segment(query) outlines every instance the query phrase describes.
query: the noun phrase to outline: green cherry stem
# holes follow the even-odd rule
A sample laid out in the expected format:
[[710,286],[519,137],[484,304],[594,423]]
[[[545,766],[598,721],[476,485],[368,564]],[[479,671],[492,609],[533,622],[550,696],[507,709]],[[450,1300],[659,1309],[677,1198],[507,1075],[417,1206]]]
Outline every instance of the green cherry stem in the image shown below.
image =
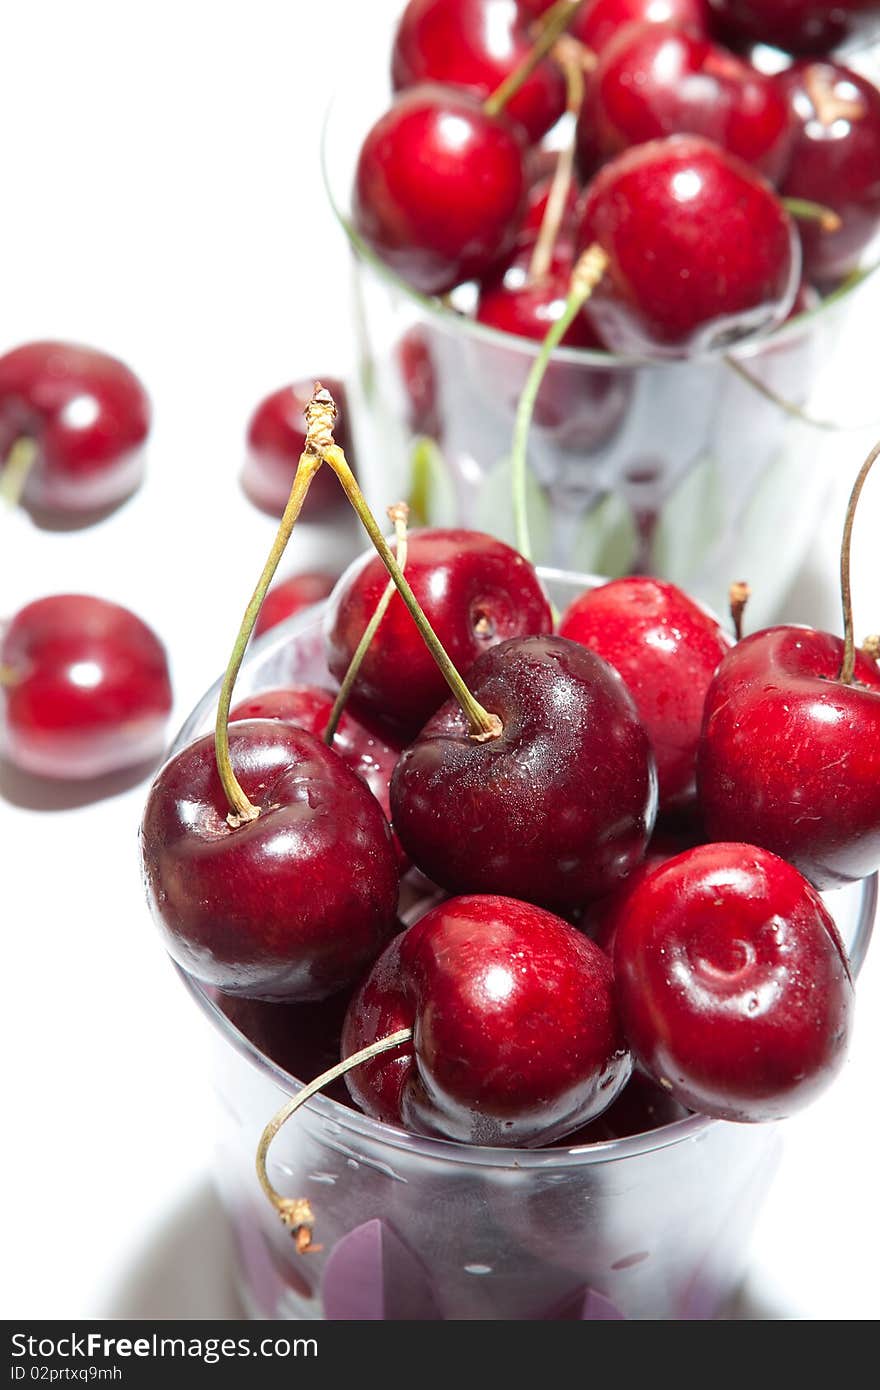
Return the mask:
[[585,0],[558,0],[544,16],[542,27],[534,44],[523,60],[491,94],[484,103],[484,111],[491,117],[499,115],[540,63],[547,55],[560,37],[569,27]]
[[[367,652],[384,617],[392,598],[397,591],[392,578],[385,589],[353,655],[336,697],[324,736],[324,742],[331,747],[349,696]],[[402,574],[405,570],[407,551],[407,525],[409,509],[406,503],[400,502],[388,509],[388,514],[395,527],[397,561]]]
[[565,73],[567,97],[566,108],[572,131],[558,156],[544,214],[529,265],[529,280],[540,281],[548,273],[564,215],[574,172],[576,145],[576,120],[584,97],[584,73],[581,58],[573,49],[581,47],[567,36],[559,41],[559,60]]
[[0,497],[10,509],[16,507],[21,499],[29,476],[37,456],[37,447],[35,441],[29,437],[23,436],[14,441],[4,464],[0,470]]
[[838,677],[839,681],[849,685],[854,681],[856,653],[854,637],[851,582],[851,555],[853,527],[859,499],[866,480],[880,452],[879,441],[868,455],[857,476],[848,502],[842,538],[840,564],[840,577],[844,627],[844,653]]
[[783,197],[781,201],[789,215],[796,220],[818,223],[821,231],[825,233],[832,233],[840,230],[842,223],[840,216],[832,209],[822,204],[806,199],[791,197]]

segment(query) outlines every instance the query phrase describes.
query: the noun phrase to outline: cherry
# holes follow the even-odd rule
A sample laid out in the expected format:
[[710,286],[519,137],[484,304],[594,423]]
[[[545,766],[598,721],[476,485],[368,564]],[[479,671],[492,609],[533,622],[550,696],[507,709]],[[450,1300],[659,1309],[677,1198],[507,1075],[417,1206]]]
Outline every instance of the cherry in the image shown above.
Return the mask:
[[638,1059],[677,1101],[695,1110],[731,1121],[779,1120],[813,1099],[833,1078],[845,1058],[851,1023],[854,990],[846,956],[834,924],[819,895],[792,866],[762,849],[739,843],[718,843],[691,849],[658,869],[634,890],[618,925],[614,948],[615,983],[626,1034]]
[[173,702],[165,650],[153,631],[130,610],[99,598],[80,595],[56,595],[32,602],[14,615],[0,641],[0,702],[3,754],[27,773],[58,779],[91,779],[157,759],[164,747],[166,722]]
[[709,0],[713,25],[725,40],[768,44],[793,53],[824,53],[846,41],[869,38],[880,26],[880,5],[874,0],[782,0]]
[[[482,533],[456,529],[424,529],[409,533],[406,577],[453,664],[463,674],[483,651],[511,637],[552,630],[551,610],[534,568],[508,545]],[[399,595],[394,596],[352,688],[359,707],[413,734],[443,702],[449,691]],[[356,570],[342,580],[328,630],[328,667],[341,681],[386,585],[387,576],[380,558],[368,555]]]
[[630,1061],[616,1017],[610,961],[589,940],[554,915],[510,898],[467,896],[440,903],[389,945],[353,998],[343,1029],[342,1051],[346,1058],[384,1034],[411,1026],[412,1041],[349,1072],[346,1079],[354,1101],[374,1117],[419,1133],[479,1144],[518,1145],[552,1142],[607,1108],[630,1075]]
[[819,285],[830,286],[858,268],[861,254],[880,228],[880,93],[869,80],[839,65],[825,61],[797,63],[774,79],[789,102],[796,130],[793,154],[781,189],[786,196],[817,202],[838,214],[841,224],[837,231],[828,231],[815,221],[798,223],[806,274]]
[[[476,320],[495,329],[542,342],[550,325],[561,316],[566,300],[573,267],[572,257],[561,250],[553,256],[548,273],[537,280],[529,276],[528,253],[518,252],[499,274],[485,282],[481,288],[475,314]],[[562,340],[564,346],[600,349],[602,345],[587,318],[581,314],[568,328]]]
[[481,277],[514,246],[525,193],[522,145],[515,130],[502,116],[490,116],[468,92],[429,84],[404,91],[368,133],[360,152],[355,179],[353,212],[356,229],[371,248],[408,283],[425,294],[442,294],[463,281]]
[[[252,502],[271,515],[281,517],[287,503],[297,466],[304,447],[306,434],[304,411],[313,393],[314,378],[297,381],[274,392],[263,399],[252,414],[247,431],[247,453],[241,476],[242,487]],[[345,508],[344,497],[330,469],[320,469],[314,478],[309,489],[305,515],[307,519],[319,519]],[[336,429],[347,453],[352,449],[347,420],[348,407],[344,386],[334,378],[322,378],[341,409]]]
[[[627,26],[646,23],[669,24],[700,36],[705,35],[709,18],[706,0],[588,0],[570,25],[570,33],[596,55],[602,54],[606,47]],[[535,18],[548,9],[555,0],[518,0],[521,9]]]
[[583,175],[589,175],[602,162],[625,149],[669,134],[688,133],[705,136],[759,170],[771,181],[779,180],[786,166],[793,140],[793,125],[788,104],[773,79],[709,41],[664,25],[648,24],[628,28],[606,47],[590,79],[578,123],[579,159]]
[[677,136],[640,145],[614,158],[599,171],[587,192],[579,237],[580,247],[599,246],[608,258],[608,266],[585,308],[605,343],[616,352],[679,356],[711,350],[782,322],[791,308],[799,284],[800,258],[794,225],[768,185],[740,161],[701,137]]
[[[531,252],[542,227],[553,182],[553,173],[544,173],[529,186],[526,197],[526,202],[518,239],[518,249],[513,258],[514,262],[521,259],[523,250]],[[555,249],[559,256],[567,258],[569,265],[573,262],[575,237],[579,219],[580,191],[574,181],[568,185],[564,210]],[[502,268],[494,272],[496,278],[505,272]]]
[[310,734],[282,720],[252,720],[229,726],[229,755],[237,781],[260,815],[235,826],[227,820],[228,802],[217,768],[214,737],[199,738],[165,765],[150,790],[141,828],[143,868],[151,910],[173,958],[195,978],[232,994],[298,1002],[322,999],[350,984],[372,962],[395,928],[398,877],[388,824],[374,797],[340,758]]
[[36,510],[61,514],[89,514],[118,504],[138,487],[143,474],[143,449],[150,425],[150,402],[140,381],[123,362],[93,348],[53,341],[29,343],[0,356],[0,471],[18,440],[32,440],[35,451],[21,490],[22,501]]
[[620,674],[634,698],[640,718],[650,738],[656,760],[660,805],[664,807],[694,794],[696,753],[700,735],[705,697],[715,671],[733,643],[713,615],[671,583],[646,577],[627,577],[597,587],[577,597],[562,616],[559,634],[589,647],[611,664]]
[[[259,635],[307,608],[319,603],[330,595],[336,583],[336,577],[323,572],[303,572],[291,576],[270,589],[264,600],[254,627],[254,636]],[[317,476],[322,476],[324,469]]]
[[501,720],[501,732],[494,737],[472,737],[464,714],[453,700],[444,705],[400,758],[390,785],[394,825],[405,849],[427,876],[449,892],[504,893],[562,913],[575,910],[620,883],[643,857],[656,811],[656,779],[648,740],[631,697],[617,673],[593,652],[564,638],[546,634],[507,641],[484,654],[467,673],[468,688],[483,708]]
[[[526,25],[511,0],[409,0],[398,25],[392,55],[392,80],[395,91],[426,82],[437,82],[470,89],[482,98],[489,97],[529,55],[533,43]],[[521,126],[530,142],[537,142],[558,121],[565,107],[565,82],[560,68],[549,58],[540,63],[506,105],[507,115]]]

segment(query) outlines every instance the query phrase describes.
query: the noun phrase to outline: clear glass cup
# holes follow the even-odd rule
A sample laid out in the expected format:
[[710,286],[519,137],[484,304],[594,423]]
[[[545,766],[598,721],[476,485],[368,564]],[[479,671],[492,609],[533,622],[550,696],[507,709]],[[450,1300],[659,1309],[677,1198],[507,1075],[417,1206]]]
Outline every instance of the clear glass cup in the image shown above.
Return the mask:
[[[742,1273],[750,1230],[775,1169],[780,1141],[779,1125],[736,1125],[693,1116],[642,1135],[591,1145],[532,1150],[482,1148],[414,1136],[374,1120],[326,1095],[312,1098],[275,1138],[269,1156],[270,1177],[282,1193],[311,1199],[321,1252],[301,1256],[260,1189],[253,1162],[264,1124],[302,1083],[262,1053],[227,1017],[210,991],[183,975],[193,997],[214,1025],[219,1127],[216,1176],[239,1250],[238,1280],[243,1302],[253,1317],[299,1319],[692,1319],[713,1317],[735,1287]],[[323,606],[295,617],[255,642],[242,667],[235,698],[297,681],[332,683],[323,657]],[[875,878],[825,896],[858,971],[870,939],[877,897]],[[219,681],[186,720],[172,753],[213,727]],[[596,579],[544,569],[547,592],[560,609]],[[416,885],[409,890],[407,920],[415,920],[421,906]]]
[[[877,307],[876,284],[867,291],[868,273],[771,334],[728,350],[685,361],[645,361],[578,349],[557,349],[539,395],[530,440],[529,506],[534,556],[541,563],[610,575],[641,572],[667,577],[721,611],[732,579],[748,578],[753,592],[751,620],[758,627],[772,620],[813,539],[842,458],[857,468],[878,418],[874,382],[865,351]],[[429,524],[469,526],[512,540],[514,533],[508,463],[516,401],[540,345],[478,324],[449,306],[416,293],[361,242],[349,218],[353,174],[362,137],[390,100],[384,72],[357,72],[357,103],[340,96],[328,112],[323,139],[324,175],[330,202],[351,245],[360,379],[351,399],[361,472],[370,501],[379,509],[401,497],[415,500],[417,516]],[[806,423],[796,411],[848,427],[840,432]],[[451,298],[466,309],[474,296],[466,289]]]

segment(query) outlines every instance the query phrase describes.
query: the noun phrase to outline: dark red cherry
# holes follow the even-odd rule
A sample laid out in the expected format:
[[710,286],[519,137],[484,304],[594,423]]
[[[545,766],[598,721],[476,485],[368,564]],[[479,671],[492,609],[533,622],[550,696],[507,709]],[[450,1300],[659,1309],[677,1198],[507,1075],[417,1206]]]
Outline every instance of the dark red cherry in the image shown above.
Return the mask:
[[754,634],[737,644],[721,664],[708,692],[698,762],[698,790],[709,836],[722,840],[736,833],[792,862],[818,888],[832,887],[864,877],[880,867],[880,671],[876,663],[858,652],[854,685],[838,681],[844,646],[839,638],[807,628],[780,625]]
[[596,946],[561,919],[527,904],[502,897],[466,896],[441,903],[390,944],[353,998],[342,1033],[345,1057],[400,1027],[412,1027],[413,1041],[348,1072],[346,1080],[355,1102],[375,1118],[419,1132],[482,1145],[528,1145],[551,1142],[606,1109],[628,1079],[631,1063],[616,1019],[610,962]]
[[[457,529],[412,530],[408,539],[406,577],[453,664],[463,675],[482,652],[511,637],[551,631],[552,612],[533,566],[508,545],[483,533]],[[398,594],[391,600],[378,633],[363,662],[353,689],[360,708],[411,733],[415,733],[446,699],[449,690]],[[371,554],[342,582],[328,630],[328,665],[338,680],[342,680],[362,635],[388,582],[387,572],[377,556]]]
[[[533,43],[526,24],[511,0],[410,0],[400,19],[392,52],[392,81],[395,91],[431,81],[470,89],[480,98],[489,97],[529,54]],[[506,105],[507,117],[521,125],[529,142],[536,142],[554,126],[565,110],[565,80],[559,66],[549,58],[543,60]]]
[[626,1085],[609,1108],[596,1119],[555,1144],[567,1148],[596,1143],[603,1143],[640,1134],[648,1133],[687,1118],[691,1112],[677,1101],[662,1087],[641,1072],[634,1071]]
[[444,705],[403,753],[391,781],[391,803],[395,827],[405,849],[426,875],[449,892],[504,893],[562,913],[577,909],[620,883],[643,858],[656,811],[656,778],[649,744],[633,701],[617,673],[593,652],[564,638],[548,635],[515,639],[489,650],[467,673],[467,685],[482,707],[502,720],[501,735],[480,741],[470,735],[465,717],[454,700]]
[[806,275],[821,286],[830,286],[858,268],[864,250],[880,230],[880,92],[868,79],[837,64],[817,61],[797,64],[777,76],[775,80],[791,105],[796,131],[793,153],[781,189],[786,196],[818,202],[839,215],[842,226],[835,232],[823,231],[819,222],[798,222]]
[[[262,400],[251,417],[247,432],[247,452],[241,475],[241,485],[252,502],[271,515],[281,517],[285,508],[305,441],[305,408],[314,393],[315,378],[307,378],[279,389]],[[304,505],[303,516],[306,520],[319,519],[347,507],[345,496],[331,469],[323,466],[314,476]],[[347,417],[348,407],[345,389],[342,383],[332,377],[321,377],[321,381],[331,393],[340,411],[335,426],[335,437],[355,471],[354,455]]]
[[585,308],[605,343],[616,352],[680,357],[711,350],[781,323],[789,312],[799,285],[800,257],[795,226],[768,185],[743,162],[697,136],[675,136],[631,148],[602,167],[587,191],[579,237],[582,250],[598,243],[609,257],[609,266]]
[[121,361],[95,349],[56,341],[42,341],[26,344],[0,357],[0,469],[17,439],[28,438],[36,443],[37,453],[22,494],[24,504],[49,513],[88,514],[118,504],[138,487],[143,475],[143,447],[150,428],[150,402],[140,381]]
[[[273,586],[266,595],[254,628],[254,636],[259,635],[307,608],[319,603],[329,596],[336,584],[336,577],[323,572],[303,572],[291,576]],[[316,476],[321,476],[324,471],[323,467]]]
[[753,166],[774,183],[783,175],[793,142],[793,124],[788,104],[773,79],[708,40],[663,25],[647,24],[625,29],[603,52],[589,81],[578,124],[579,163],[586,177],[601,163],[633,145],[673,134],[688,133],[704,136]]
[[152,630],[130,610],[100,598],[80,595],[57,595],[31,602],[12,618],[0,640],[0,742],[4,756],[27,773],[58,779],[91,779],[157,759],[163,750],[172,697],[166,651]]
[[514,128],[502,117],[489,117],[475,97],[459,89],[423,85],[403,92],[367,134],[358,159],[353,200],[354,222],[359,233],[379,257],[419,292],[441,295],[463,281],[481,277],[512,249],[518,229],[525,191],[522,144]]
[[231,766],[246,795],[261,812],[258,818],[232,829],[227,820],[228,807],[216,767],[213,735],[196,740],[165,765],[151,788],[141,827],[143,869],[151,910],[172,957],[195,978],[233,994],[300,1002],[324,998],[349,985],[371,964],[395,928],[398,876],[390,830],[378,804],[360,779],[312,735],[282,720],[253,720],[229,726]]
[[627,577],[604,584],[577,597],[562,616],[559,634],[592,648],[618,671],[634,698],[642,722],[650,738],[657,766],[659,796],[661,807],[694,795],[696,753],[701,729],[705,696],[718,665],[733,643],[714,616],[672,583],[645,577]]
[[796,54],[816,53],[822,55],[841,44],[856,40],[867,41],[880,27],[880,5],[874,0],[787,0],[709,0],[713,27],[725,41],[768,44]]
[[688,1108],[728,1120],[759,1121],[780,1119],[809,1102],[831,1081],[844,1060],[852,1021],[853,986],[846,956],[832,919],[818,894],[791,865],[763,850],[743,843],[720,843],[690,849],[653,873],[631,894],[617,930],[614,949],[615,983],[626,1034],[638,1059],[673,1097]]
[[[216,1002],[228,1019],[262,1054],[300,1082],[308,1083],[340,1061],[341,1030],[352,992],[347,990],[319,1002],[292,1004],[266,1001],[216,993]],[[341,1079],[321,1091],[343,1104],[350,1104],[349,1093]]]

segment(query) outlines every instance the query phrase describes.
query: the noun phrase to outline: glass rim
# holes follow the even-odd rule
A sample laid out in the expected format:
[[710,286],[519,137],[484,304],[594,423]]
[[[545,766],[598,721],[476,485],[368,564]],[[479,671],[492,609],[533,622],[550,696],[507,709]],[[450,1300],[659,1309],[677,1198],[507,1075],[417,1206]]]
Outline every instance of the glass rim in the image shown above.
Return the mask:
[[[528,1169],[557,1166],[574,1167],[639,1156],[696,1138],[712,1126],[731,1122],[696,1113],[653,1130],[591,1144],[526,1149],[473,1145],[454,1140],[421,1136],[377,1120],[320,1092],[304,1103],[303,1112],[311,1112],[322,1120],[386,1146],[445,1161],[493,1168]],[[262,1052],[228,1017],[204,985],[171,960],[185,987],[225,1041],[288,1097],[296,1095],[306,1085]],[[246,656],[245,665],[260,653],[285,645],[314,625],[322,624],[330,599],[305,609],[266,632],[253,643]],[[878,899],[878,874],[861,881],[862,897],[856,934],[847,955],[854,979],[858,976],[871,940]],[[223,678],[219,679],[207,690],[176,734],[167,755],[172,758],[189,739],[189,728],[216,706]],[[606,582],[599,576],[539,565],[538,572],[543,581],[572,583],[587,588]]]
[[[426,295],[417,290],[380,258],[362,239],[352,223],[348,209],[342,207],[334,191],[329,140],[332,123],[339,109],[343,88],[333,93],[324,112],[320,140],[320,164],[324,188],[329,204],[355,255],[372,273],[446,331],[461,333],[477,342],[496,345],[533,359],[541,349],[540,342],[485,325],[447,305],[439,297]],[[602,350],[560,346],[553,350],[551,360],[578,366],[609,370],[640,367],[673,368],[730,357],[738,361],[749,359],[798,335],[869,280],[880,267],[879,259],[854,271],[813,308],[805,310],[769,331],[746,336],[741,342],[719,347],[683,358],[632,354],[620,355]]]

